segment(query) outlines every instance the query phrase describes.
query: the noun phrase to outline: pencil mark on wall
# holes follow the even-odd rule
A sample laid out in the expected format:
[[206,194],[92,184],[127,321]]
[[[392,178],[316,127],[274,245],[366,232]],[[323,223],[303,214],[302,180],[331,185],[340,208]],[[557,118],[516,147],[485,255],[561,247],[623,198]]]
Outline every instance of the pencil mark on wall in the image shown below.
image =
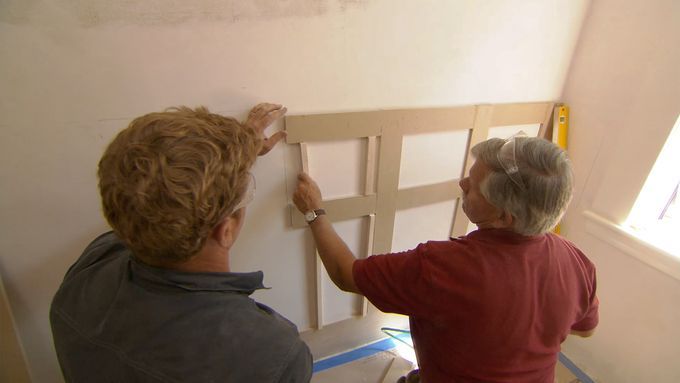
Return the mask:
[[341,10],[346,10],[350,8],[357,7],[365,7],[369,2],[369,0],[338,0],[340,7]]
[[[233,23],[252,20],[267,20],[296,17],[315,17],[335,11],[346,11],[350,8],[364,8],[371,0],[203,0],[64,0],[56,5],[83,27],[93,27],[113,23],[151,26],[160,25],[174,25],[190,22],[220,22]],[[0,0],[0,22],[7,22],[13,24],[28,24],[40,12],[37,8],[45,5],[37,0]]]
[[328,12],[328,0],[285,0],[281,1],[261,0],[253,0],[249,1],[233,1],[233,21],[249,20],[254,19],[273,19],[289,17],[311,17],[321,15]]

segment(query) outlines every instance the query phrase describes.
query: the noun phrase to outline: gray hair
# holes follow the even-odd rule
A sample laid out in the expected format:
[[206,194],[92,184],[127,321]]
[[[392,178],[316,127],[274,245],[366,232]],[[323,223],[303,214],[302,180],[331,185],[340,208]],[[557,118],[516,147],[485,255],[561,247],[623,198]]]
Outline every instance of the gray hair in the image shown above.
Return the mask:
[[508,212],[513,216],[513,231],[525,235],[536,235],[544,233],[555,227],[563,215],[571,199],[573,188],[573,174],[566,152],[551,142],[541,138],[531,137],[513,137],[517,172],[514,177],[520,176],[521,183],[515,182],[504,168],[499,153],[504,144],[510,141],[497,138],[489,139],[474,146],[471,151],[474,157],[488,166],[491,171],[480,186],[481,193],[492,205]]

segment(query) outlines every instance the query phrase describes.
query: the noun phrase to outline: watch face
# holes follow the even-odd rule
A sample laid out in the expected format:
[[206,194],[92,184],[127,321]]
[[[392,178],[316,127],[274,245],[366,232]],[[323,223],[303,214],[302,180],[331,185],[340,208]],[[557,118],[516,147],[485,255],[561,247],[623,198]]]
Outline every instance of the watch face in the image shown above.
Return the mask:
[[310,221],[314,220],[316,217],[316,215],[314,211],[308,211],[310,212],[305,213],[305,220],[309,222]]

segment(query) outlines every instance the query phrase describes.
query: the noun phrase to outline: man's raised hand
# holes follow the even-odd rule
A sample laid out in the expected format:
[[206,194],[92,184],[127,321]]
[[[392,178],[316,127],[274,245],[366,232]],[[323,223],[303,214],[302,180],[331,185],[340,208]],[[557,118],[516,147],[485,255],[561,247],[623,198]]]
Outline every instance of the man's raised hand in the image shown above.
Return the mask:
[[278,131],[268,138],[264,133],[265,129],[271,125],[275,121],[284,116],[287,111],[287,108],[279,104],[261,103],[252,108],[244,125],[251,126],[263,140],[263,145],[258,155],[262,156],[269,152],[281,140],[286,137],[286,131]]

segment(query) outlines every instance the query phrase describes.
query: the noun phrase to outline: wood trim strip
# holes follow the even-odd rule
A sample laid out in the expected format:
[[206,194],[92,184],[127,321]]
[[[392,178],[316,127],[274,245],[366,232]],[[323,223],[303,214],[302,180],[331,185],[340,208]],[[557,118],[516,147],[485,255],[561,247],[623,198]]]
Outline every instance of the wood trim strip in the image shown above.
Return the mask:
[[556,104],[551,102],[549,106],[546,110],[546,114],[542,123],[539,129],[537,136],[546,139],[551,140],[553,130],[552,125],[554,120],[553,118]]
[[320,141],[333,141],[376,136],[380,134],[380,129],[384,119],[381,112],[357,112],[353,113],[323,114],[315,115],[285,116],[285,128],[287,132],[286,143],[294,143]]
[[[367,139],[367,147],[366,172],[364,194],[367,195],[375,195],[376,184],[376,180],[375,176],[377,159],[377,136],[369,136]],[[369,222],[368,234],[366,252],[366,257],[368,257],[372,254],[375,230],[375,214],[373,213],[368,216]],[[368,314],[368,301],[366,297],[362,295],[361,300],[361,316],[364,317]]]
[[[491,105],[479,105],[475,115],[475,121],[469,137],[467,149],[467,154],[464,167],[464,173],[460,177],[465,177],[469,172],[474,160],[471,150],[474,145],[487,139],[489,130],[494,112],[494,107]],[[469,221],[462,208],[462,198],[460,198],[456,205],[451,233],[451,237],[457,237],[466,234]]]
[[[336,222],[369,215],[375,213],[376,209],[376,194],[371,195],[351,197],[332,200],[324,200],[323,205],[328,217],[332,222]],[[308,227],[303,215],[297,209],[291,209],[293,227],[298,228]]]
[[381,136],[378,170],[377,189],[377,195],[381,196],[376,201],[376,217],[373,250],[373,254],[387,253],[391,251],[392,242],[396,212],[396,206],[400,167],[403,138],[402,134],[396,129],[386,129]]
[[400,131],[404,135],[414,135],[419,134],[450,131],[467,130],[471,128],[474,122],[475,106],[465,106],[465,107],[400,110],[391,111],[392,117],[395,121],[391,122],[398,126]]
[[403,134],[417,134],[470,129],[474,121],[475,106],[465,106],[464,107],[397,110],[309,115],[285,116],[285,128],[287,132],[286,142],[290,144],[303,142],[326,141],[333,141],[360,138],[380,135],[381,131],[386,128],[393,130],[398,129]]
[[459,180],[452,180],[439,183],[402,189],[398,190],[397,203],[397,209],[402,210],[456,199],[461,197],[462,191],[458,184]]
[[[370,257],[373,253],[374,240],[375,226],[375,214],[371,214],[368,216],[369,222],[368,236],[367,247],[367,252],[366,257]],[[361,302],[361,316],[364,317],[368,314],[368,301],[366,297],[362,295]]]
[[524,103],[506,104],[490,105],[493,109],[493,114],[489,124],[491,127],[498,126],[502,126],[528,124],[540,123],[544,122],[546,114],[551,107],[552,103],[546,102],[542,102],[540,103]]
[[[322,277],[325,270],[315,245],[315,284],[316,306],[316,329],[323,329],[323,282]],[[302,141],[299,145],[300,149],[301,161],[303,172],[309,174],[309,161],[307,144]],[[298,214],[291,217],[302,217],[303,225],[308,226],[302,214],[293,207],[291,210]]]

